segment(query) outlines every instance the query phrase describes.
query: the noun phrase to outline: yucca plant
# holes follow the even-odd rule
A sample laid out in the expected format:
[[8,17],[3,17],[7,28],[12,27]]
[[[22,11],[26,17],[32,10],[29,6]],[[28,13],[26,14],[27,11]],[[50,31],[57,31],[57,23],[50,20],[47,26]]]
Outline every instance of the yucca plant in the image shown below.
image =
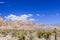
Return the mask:
[[55,40],[57,40],[57,29],[55,27],[53,32],[55,35]]

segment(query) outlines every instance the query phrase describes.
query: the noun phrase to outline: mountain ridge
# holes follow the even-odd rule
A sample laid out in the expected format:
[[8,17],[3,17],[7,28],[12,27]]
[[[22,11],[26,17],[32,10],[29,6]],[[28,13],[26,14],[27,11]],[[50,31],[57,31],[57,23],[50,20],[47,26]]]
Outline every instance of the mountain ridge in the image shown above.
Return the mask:
[[57,26],[58,27],[54,26],[50,25],[50,26],[43,24],[36,23],[31,21],[7,21],[9,22],[5,21],[1,16],[0,19],[0,29],[11,29],[24,30],[44,30],[42,29],[47,30],[56,28],[60,28]]

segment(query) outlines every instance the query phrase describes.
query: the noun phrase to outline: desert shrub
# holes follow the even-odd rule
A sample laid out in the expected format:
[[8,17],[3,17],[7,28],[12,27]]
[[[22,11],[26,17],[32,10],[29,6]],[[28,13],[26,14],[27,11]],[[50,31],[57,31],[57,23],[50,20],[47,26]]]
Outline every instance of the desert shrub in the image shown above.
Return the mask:
[[41,38],[44,34],[44,32],[42,31],[38,31],[37,34],[38,38]]
[[48,31],[47,33],[46,31],[44,36],[45,38],[49,38],[49,37],[52,33]]
[[25,38],[25,32],[23,31],[19,31],[15,32],[16,36],[21,40],[24,40]]

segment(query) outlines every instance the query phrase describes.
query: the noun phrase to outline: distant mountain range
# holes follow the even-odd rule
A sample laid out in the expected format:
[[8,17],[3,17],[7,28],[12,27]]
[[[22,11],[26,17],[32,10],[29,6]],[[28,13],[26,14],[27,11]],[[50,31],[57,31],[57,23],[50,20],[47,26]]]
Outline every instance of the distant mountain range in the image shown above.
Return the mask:
[[42,29],[46,30],[53,29],[55,28],[60,29],[60,25],[48,25],[35,23],[31,21],[24,21],[26,22],[22,21],[5,21],[1,16],[0,19],[0,29],[11,29],[24,30],[44,30]]

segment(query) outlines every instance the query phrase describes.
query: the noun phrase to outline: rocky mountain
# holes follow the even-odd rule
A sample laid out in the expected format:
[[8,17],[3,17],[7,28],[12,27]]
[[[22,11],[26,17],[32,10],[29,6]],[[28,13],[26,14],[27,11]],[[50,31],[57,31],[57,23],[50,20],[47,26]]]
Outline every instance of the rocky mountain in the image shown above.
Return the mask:
[[11,29],[24,30],[39,30],[46,29],[44,30],[51,29],[52,29],[56,27],[56,28],[60,28],[60,27],[49,25],[51,26],[44,25],[46,24],[41,24],[35,23],[31,21],[24,21],[26,22],[22,21],[9,21],[9,22],[4,20],[1,16],[0,19],[0,29]]

